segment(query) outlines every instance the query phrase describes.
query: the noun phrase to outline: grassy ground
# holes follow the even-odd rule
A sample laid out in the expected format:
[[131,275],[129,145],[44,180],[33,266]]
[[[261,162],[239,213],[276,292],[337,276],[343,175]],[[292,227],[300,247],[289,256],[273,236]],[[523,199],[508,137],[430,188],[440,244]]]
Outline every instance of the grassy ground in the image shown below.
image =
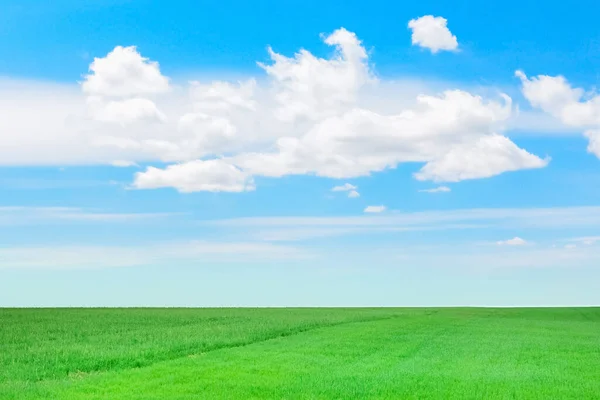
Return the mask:
[[265,399],[360,399],[371,398],[394,399],[600,399],[600,309],[585,309],[203,309],[120,309],[24,310],[0,309],[0,399]]

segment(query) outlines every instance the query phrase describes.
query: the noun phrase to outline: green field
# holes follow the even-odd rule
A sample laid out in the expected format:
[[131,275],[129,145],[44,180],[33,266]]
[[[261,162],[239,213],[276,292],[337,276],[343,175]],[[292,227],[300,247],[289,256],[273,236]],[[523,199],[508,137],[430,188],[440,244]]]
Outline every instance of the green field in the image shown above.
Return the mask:
[[600,308],[526,309],[391,309],[0,309],[0,399],[347,399],[600,399]]

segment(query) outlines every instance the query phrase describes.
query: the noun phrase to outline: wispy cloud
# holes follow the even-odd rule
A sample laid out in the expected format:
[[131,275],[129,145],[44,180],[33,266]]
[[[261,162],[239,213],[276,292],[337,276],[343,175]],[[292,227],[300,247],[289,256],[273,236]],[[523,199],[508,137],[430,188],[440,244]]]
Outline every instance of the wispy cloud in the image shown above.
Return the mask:
[[521,208],[490,208],[462,209],[438,211],[427,211],[407,213],[401,212],[392,213],[385,216],[305,217],[288,216],[284,217],[257,217],[226,219],[207,221],[202,222],[210,225],[243,227],[254,226],[387,226],[433,224],[468,221],[500,224],[517,224],[521,226],[536,227],[594,226],[600,224],[600,207],[593,207]]
[[406,249],[397,251],[397,258],[407,262],[416,267],[426,267],[434,265],[442,265],[452,268],[466,268],[470,270],[481,270],[515,268],[567,268],[588,267],[596,265],[600,262],[600,252],[597,248],[591,247],[580,248],[576,247],[520,246],[506,246],[482,247],[461,245],[452,247],[448,246],[432,246],[426,249]]
[[[298,240],[312,238],[353,234],[367,234],[381,232],[396,232],[420,230],[483,229],[558,229],[594,227],[600,225],[600,207],[566,207],[562,208],[516,208],[466,209],[416,212],[412,213],[390,212],[383,215],[372,214],[357,216],[323,217],[262,217],[242,218],[202,221],[203,225],[254,233],[252,237],[259,237],[271,240],[286,240],[280,238],[294,238]],[[589,241],[594,238],[582,238]]]
[[439,193],[450,192],[451,190],[449,187],[445,186],[440,186],[438,187],[429,189],[425,189],[419,190],[419,192],[430,193]]
[[588,236],[584,237],[579,237],[575,238],[567,239],[567,241],[572,242],[577,242],[586,245],[591,245],[595,244],[600,241],[600,236]]
[[497,241],[496,243],[499,245],[516,246],[520,246],[524,245],[528,243],[527,241],[519,237],[514,237],[514,238],[506,240]]
[[336,192],[345,191],[349,191],[357,189],[357,186],[353,185],[349,183],[345,183],[344,185],[334,186],[331,190],[331,191]]
[[161,212],[157,213],[125,213],[109,212],[72,207],[34,207],[12,206],[0,207],[0,225],[29,224],[56,221],[84,221],[109,222],[128,221],[168,217],[178,215],[178,213]]
[[273,242],[284,241],[299,241],[338,236],[352,235],[392,234],[396,233],[422,231],[430,231],[460,229],[468,229],[481,228],[481,225],[467,224],[442,224],[434,226],[407,226],[403,227],[385,226],[361,226],[339,227],[325,227],[321,226],[307,227],[260,227],[244,231],[247,235],[249,231],[252,238]]
[[40,269],[88,269],[163,265],[167,263],[197,263],[208,262],[212,263],[250,261],[289,260],[308,258],[312,256],[308,251],[291,246],[259,242],[227,242],[205,241],[189,241],[176,243],[152,243],[141,246],[100,246],[96,245],[56,246],[51,247],[39,246],[32,247],[26,246],[4,248],[0,247],[0,269],[29,268]]
[[84,180],[62,179],[34,179],[29,178],[25,179],[4,179],[0,180],[0,188],[6,188],[24,190],[44,190],[78,188],[86,188],[108,186],[112,185],[111,181],[95,180]]
[[386,206],[382,205],[378,205],[376,206],[370,205],[372,206],[367,206],[364,210],[365,213],[380,213],[386,210]]

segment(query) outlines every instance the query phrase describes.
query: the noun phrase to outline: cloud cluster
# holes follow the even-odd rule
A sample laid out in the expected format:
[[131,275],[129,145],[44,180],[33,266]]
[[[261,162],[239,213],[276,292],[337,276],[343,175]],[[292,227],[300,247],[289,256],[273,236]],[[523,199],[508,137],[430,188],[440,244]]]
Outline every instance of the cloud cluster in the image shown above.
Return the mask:
[[[222,116],[218,133],[205,128],[202,133],[226,140],[245,128],[243,147],[238,140],[222,152],[230,154],[221,158],[221,162],[230,164],[249,176],[276,177],[305,174],[334,178],[353,178],[392,168],[403,162],[421,162],[426,164],[415,176],[419,180],[450,182],[489,177],[509,171],[544,167],[548,162],[518,147],[506,137],[498,133],[511,115],[511,99],[503,95],[501,100],[486,100],[479,96],[460,90],[448,90],[436,95],[419,95],[414,106],[391,113],[360,103],[361,94],[379,85],[368,63],[367,53],[355,34],[341,28],[325,38],[325,43],[335,47],[335,54],[329,59],[320,59],[303,49],[291,58],[269,50],[273,64],[262,65],[270,80],[270,88],[257,87],[255,81],[251,84],[207,86],[205,90],[217,94],[227,91],[227,95],[212,96],[213,102],[205,95],[201,108],[213,110],[228,110],[227,114]],[[189,179],[183,188],[178,177],[176,187],[185,192],[200,189]],[[152,169],[137,175],[136,184],[148,174],[156,175],[159,171]],[[206,161],[187,161],[196,167]],[[197,174],[197,179],[207,179]]]
[[[415,175],[417,180],[449,182],[490,177],[510,171],[544,167],[549,161],[523,150],[502,134],[512,114],[512,101],[506,95],[491,100],[465,90],[453,89],[411,97],[408,88],[376,77],[368,53],[357,35],[341,27],[323,39],[334,51],[330,58],[321,58],[304,49],[288,57],[269,48],[270,63],[260,64],[266,76],[233,82],[223,80],[193,81],[183,86],[175,84],[160,71],[159,64],[142,56],[135,47],[117,47],[104,57],[94,59],[78,93],[70,91],[53,95],[58,104],[45,103],[46,112],[39,121],[28,121],[9,115],[11,104],[19,101],[19,96],[7,103],[6,118],[0,118],[0,132],[15,132],[0,139],[0,159],[3,164],[106,164],[125,166],[141,163],[155,165],[136,173],[132,186],[141,189],[172,187],[182,192],[205,191],[243,192],[256,189],[255,178],[306,175],[343,179],[365,176],[411,162],[425,164]],[[452,49],[455,37],[446,38],[446,19],[428,16],[411,22],[414,40],[434,51]],[[355,189],[348,191],[349,197],[359,197]],[[430,40],[431,35],[443,37],[436,42]]]

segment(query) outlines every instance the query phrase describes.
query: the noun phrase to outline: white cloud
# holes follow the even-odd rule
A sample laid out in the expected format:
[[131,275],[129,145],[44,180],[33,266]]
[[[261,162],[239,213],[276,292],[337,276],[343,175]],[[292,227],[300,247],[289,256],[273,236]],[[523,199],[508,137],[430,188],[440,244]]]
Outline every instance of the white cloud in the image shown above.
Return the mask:
[[360,88],[372,80],[367,61],[367,54],[360,41],[355,34],[341,27],[323,39],[326,44],[335,48],[335,53],[330,60],[319,59],[306,50],[301,50],[291,59],[275,52],[269,48],[269,53],[273,63],[269,65],[259,63],[271,79],[276,92],[275,99],[278,105],[275,112],[277,117],[284,121],[292,122],[298,119],[318,120],[335,115],[351,107],[356,100]]
[[131,161],[123,160],[116,160],[112,162],[111,165],[115,167],[125,168],[130,167],[136,167],[139,165],[136,163]]
[[367,206],[364,210],[365,213],[380,213],[386,210],[386,207],[382,205],[377,205],[379,206]]
[[497,244],[500,245],[517,246],[521,246],[527,244],[527,241],[519,237],[514,237],[514,238],[502,241],[498,241]]
[[447,20],[442,17],[435,17],[431,15],[427,15],[419,18],[410,20],[408,26],[412,31],[412,44],[429,49],[432,53],[436,53],[441,50],[454,51],[458,49],[458,42],[456,36],[453,35],[447,27]]
[[167,117],[157,106],[155,102],[143,96],[148,96],[164,93],[169,90],[169,80],[161,74],[158,63],[149,60],[141,56],[134,46],[126,47],[118,46],[105,57],[94,59],[89,68],[90,72],[85,78],[81,85],[82,90],[87,96],[88,116],[101,123],[118,124],[124,128],[128,125],[141,121],[163,123],[167,121]]
[[595,129],[593,130],[588,130],[584,132],[584,136],[589,140],[587,148],[588,152],[595,155],[596,157],[600,158],[600,130]]
[[105,101],[100,98],[94,97],[88,99],[89,110],[92,117],[99,122],[116,123],[124,126],[137,121],[162,122],[166,122],[166,116],[159,110],[154,102],[144,98],[133,98],[115,101]]
[[349,183],[346,183],[343,185],[336,186],[331,189],[331,191],[336,192],[347,192],[347,197],[352,198],[356,198],[360,197],[360,193],[356,190],[357,188],[358,187]]
[[160,169],[153,167],[148,167],[146,171],[136,173],[133,187],[140,189],[150,189],[168,187],[173,187],[182,192],[206,191],[213,192],[225,191],[226,192],[238,192],[251,191],[255,189],[254,183],[251,177],[241,170],[232,165],[226,163],[218,159],[205,161],[199,160],[183,164],[179,164],[171,165],[164,169]]
[[358,187],[349,183],[345,183],[344,185],[335,186],[330,190],[334,192],[345,191],[350,191],[358,189],[356,188]]
[[436,182],[457,182],[462,180],[491,177],[507,171],[514,171],[523,169],[544,168],[549,162],[550,158],[542,159],[520,148],[507,138],[499,135],[490,135],[478,138],[474,143],[463,143],[453,147],[439,159],[427,163],[415,176],[417,180],[432,180]]
[[163,93],[169,90],[169,80],[161,74],[158,63],[141,56],[135,46],[126,47],[116,46],[106,57],[94,59],[89,68],[90,74],[86,75],[82,87],[83,92],[91,96],[116,97],[125,98]]
[[441,193],[450,192],[451,190],[449,187],[445,186],[440,186],[438,187],[429,189],[425,189],[419,190],[419,192],[430,193]]
[[233,107],[254,111],[256,108],[256,103],[254,99],[255,92],[257,89],[257,82],[253,79],[242,81],[235,84],[224,81],[216,81],[206,84],[199,81],[190,81],[190,96],[194,103],[194,107],[199,110],[203,110],[207,111],[211,110],[226,111]]
[[185,114],[180,118],[178,127],[180,131],[189,133],[189,139],[185,139],[178,148],[179,153],[170,157],[176,159],[192,159],[207,154],[214,154],[226,150],[236,138],[237,128],[231,121],[223,117],[207,114],[199,112]]
[[510,114],[510,99],[505,97],[506,103],[486,102],[480,97],[456,89],[437,96],[418,96],[418,108],[403,111],[396,115],[382,115],[372,111],[356,108],[335,117],[328,118],[313,126],[304,137],[286,137],[276,140],[277,151],[266,153],[246,153],[232,158],[231,162],[253,174],[275,177],[292,174],[308,174],[336,178],[348,178],[368,175],[374,172],[396,167],[401,162],[428,162],[417,178],[422,180],[451,181],[489,177],[508,171],[544,167],[548,162],[519,148],[507,138],[493,133]]
[[340,179],[369,175],[408,162],[426,163],[416,177],[421,180],[452,181],[489,177],[509,171],[546,166],[547,162],[518,147],[501,133],[512,116],[511,98],[490,99],[459,89],[430,92],[426,85],[377,80],[370,64],[366,50],[355,34],[342,28],[323,38],[335,51],[331,58],[320,58],[303,49],[290,58],[270,50],[271,63],[262,65],[267,79],[249,78],[236,83],[221,80],[192,81],[185,91],[161,74],[158,64],[140,55],[134,47],[117,47],[105,57],[95,59],[79,91],[61,86],[31,84],[5,85],[0,80],[0,132],[11,132],[0,137],[0,164],[7,165],[113,164],[116,159],[147,164],[160,162],[173,165],[150,168],[136,177],[132,187],[145,188],[173,186],[182,191],[243,191],[254,189],[253,176],[313,175]]
[[568,126],[579,128],[585,131],[584,135],[589,139],[588,151],[600,159],[600,95],[593,93],[586,93],[582,88],[573,88],[564,76],[554,76],[540,75],[536,77],[529,78],[521,71],[516,71],[515,75],[521,80],[523,94],[531,105],[544,111]]

